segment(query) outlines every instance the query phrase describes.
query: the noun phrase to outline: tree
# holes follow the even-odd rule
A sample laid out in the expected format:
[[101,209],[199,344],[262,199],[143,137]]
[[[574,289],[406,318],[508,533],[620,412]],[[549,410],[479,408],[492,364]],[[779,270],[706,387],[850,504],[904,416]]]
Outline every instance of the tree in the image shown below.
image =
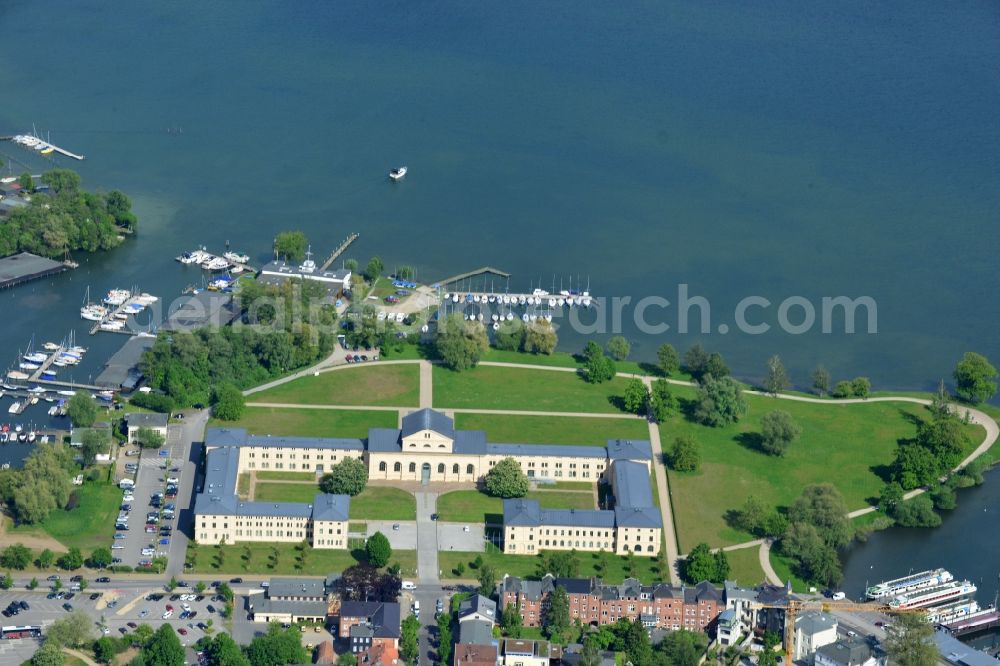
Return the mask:
[[95,660],[101,663],[110,663],[118,653],[117,644],[116,640],[110,636],[102,636],[95,641],[93,645]]
[[819,365],[812,374],[812,386],[819,396],[823,396],[829,392],[830,386],[830,375],[823,365]]
[[768,359],[767,364],[767,372],[763,384],[765,391],[773,396],[775,396],[788,388],[790,383],[786,370],[779,356],[775,355]]
[[91,394],[87,392],[78,392],[71,397],[66,407],[67,413],[74,427],[89,427],[93,425],[97,417],[97,405]]
[[516,351],[521,350],[525,340],[526,332],[525,327],[521,321],[516,319],[509,322],[502,323],[494,335],[494,343],[497,349],[508,351]]
[[866,377],[857,377],[851,381],[851,392],[854,396],[866,399],[869,397],[871,386],[870,380]]
[[819,530],[811,524],[800,522],[790,522],[780,542],[781,552],[795,560],[794,571],[805,580],[826,585],[836,585],[842,577],[841,566],[836,549],[825,541]]
[[150,624],[142,623],[132,631],[132,638],[134,643],[141,646],[146,646],[153,639],[154,631]]
[[550,355],[554,352],[558,342],[558,337],[550,322],[543,319],[539,319],[527,325],[523,345],[524,351],[529,353]]
[[596,640],[591,640],[589,638],[584,640],[579,662],[578,661],[579,666],[600,666],[601,662]]
[[644,383],[639,378],[631,378],[627,383],[624,391],[623,402],[625,411],[642,415],[646,413],[649,400],[649,393]]
[[343,494],[355,496],[362,492],[367,484],[368,476],[367,466],[362,461],[349,457],[331,466],[330,471],[322,476],[319,485],[321,492],[331,494]]
[[658,367],[661,373],[665,376],[669,376],[678,371],[679,367],[679,357],[675,348],[670,343],[662,343],[657,350],[657,357]]
[[801,427],[797,424],[789,413],[783,410],[774,410],[761,417],[761,446],[767,453],[779,456],[784,455],[791,443],[795,441],[801,433]]
[[47,630],[47,640],[61,647],[68,647],[73,648],[82,646],[93,641],[92,630],[93,625],[89,616],[81,610],[77,610],[51,623]]
[[442,613],[437,617],[438,637],[438,647],[437,651],[438,663],[444,664],[448,664],[450,660],[452,645],[451,616],[446,613]]
[[778,662],[775,649],[781,642],[780,638],[774,631],[766,631],[763,638],[763,649],[758,660],[758,666],[777,666]]
[[932,484],[936,481],[940,474],[940,463],[931,450],[918,444],[912,443],[897,447],[896,456],[890,468],[890,473],[892,480],[898,482],[904,490],[908,490]]
[[465,321],[460,314],[454,313],[439,322],[435,338],[435,345],[437,353],[448,368],[458,371],[465,370],[476,366],[482,356],[488,349],[488,341],[485,330],[481,323],[476,321]]
[[719,427],[736,423],[748,410],[748,405],[740,384],[728,376],[717,380],[712,374],[706,374],[698,388],[695,401],[694,414],[695,420],[705,425]]
[[766,518],[770,510],[756,495],[749,495],[739,509],[733,510],[729,517],[732,525],[738,529],[757,535],[762,531]]
[[698,382],[704,376],[707,371],[708,367],[709,354],[700,343],[696,343],[685,352],[681,368]]
[[501,617],[501,623],[504,633],[513,638],[520,638],[523,624],[523,621],[519,607],[513,603],[509,603],[504,608]]
[[721,354],[717,352],[712,352],[708,358],[706,369],[706,374],[718,379],[729,376],[730,370],[726,364]]
[[213,416],[221,420],[230,421],[238,421],[243,415],[245,408],[245,398],[243,394],[237,387],[230,383],[227,383],[215,388],[212,396]]
[[56,564],[61,568],[67,570],[73,570],[78,569],[83,566],[83,558],[79,548],[75,547],[70,547],[68,552],[59,557]]
[[670,390],[668,382],[662,379],[652,381],[649,399],[649,408],[653,419],[659,423],[664,422],[668,417],[670,413],[676,406],[676,402]]
[[79,174],[69,169],[54,169],[42,174],[42,182],[50,187],[54,193],[76,193],[80,188],[81,180]]
[[37,564],[40,569],[46,569],[51,566],[55,559],[55,554],[49,549],[47,548],[42,550],[37,559]]
[[602,354],[588,359],[585,364],[587,381],[591,383],[601,383],[612,380],[616,373],[616,367],[613,360],[607,357]]
[[353,258],[348,258],[344,263],[344,268],[352,273],[356,273],[358,269],[358,261]]
[[32,555],[31,551],[20,543],[6,547],[0,557],[0,563],[3,567],[18,570],[24,570],[31,563]]
[[401,628],[400,655],[404,661],[410,664],[415,664],[419,653],[419,647],[418,634],[420,627],[420,622],[415,615],[409,615],[402,623]]
[[682,574],[685,581],[692,584],[707,580],[711,581],[716,578],[716,563],[709,546],[703,542],[696,545],[686,557],[682,569]]
[[954,510],[957,506],[957,498],[955,489],[951,483],[940,483],[930,493],[930,498],[932,501],[934,509],[943,510]]
[[384,264],[378,256],[373,256],[369,261],[365,268],[364,275],[368,281],[373,283],[381,276],[384,271]]
[[97,455],[108,451],[108,445],[107,438],[102,430],[96,429],[88,429],[83,432],[81,439],[81,449],[80,451],[84,466],[89,466],[94,464]]
[[39,582],[37,578],[33,576],[27,585],[28,590],[33,590],[37,588],[39,586]]
[[731,570],[728,562],[728,558],[725,551],[720,548],[714,554],[714,558],[715,572],[712,581],[718,583],[723,583],[729,576]]
[[901,666],[934,666],[938,663],[939,652],[933,640],[934,630],[933,624],[926,622],[922,616],[917,614],[904,614],[894,616],[894,620],[886,629],[887,636],[884,645],[890,663]]
[[957,392],[960,397],[972,403],[979,403],[989,399],[997,392],[997,372],[985,356],[972,352],[966,352],[958,363],[954,371]]
[[376,567],[383,567],[388,563],[392,555],[392,548],[388,539],[382,532],[377,532],[368,538],[366,543],[365,548],[369,563]]
[[941,523],[941,517],[934,510],[933,500],[925,494],[921,494],[907,501],[899,502],[894,507],[891,515],[898,525],[905,527],[938,527]]
[[814,526],[826,543],[836,548],[846,546],[853,536],[853,531],[846,516],[847,510],[843,497],[836,487],[828,483],[808,485],[789,510],[789,521],[794,522],[802,522]]
[[65,660],[65,656],[59,646],[55,642],[46,641],[35,653],[30,660],[31,666],[63,666]]
[[623,647],[629,662],[636,665],[645,664],[651,664],[653,659],[653,655],[648,632],[642,623],[641,618],[637,618],[631,622],[623,639]]
[[697,471],[700,463],[700,449],[697,444],[691,436],[686,434],[675,436],[671,451],[670,460],[671,467],[676,471],[691,472]]
[[22,190],[27,193],[30,193],[34,191],[34,181],[32,175],[26,171],[21,174],[18,180],[18,182]]
[[224,632],[220,632],[210,640],[204,649],[208,659],[208,663],[214,666],[250,666],[250,662],[243,653],[239,645],[232,639],[230,635]]
[[606,346],[608,354],[616,361],[623,361],[627,359],[631,350],[631,346],[628,340],[622,336],[618,335],[609,339]]
[[339,655],[336,662],[335,662],[337,666],[356,666],[357,658],[352,652],[346,652]]
[[903,500],[904,492],[903,487],[897,482],[893,481],[885,485],[880,493],[878,506],[881,511],[890,514],[896,505]]
[[542,624],[545,634],[549,637],[559,636],[569,628],[570,624],[568,595],[565,587],[555,586],[549,596],[548,607],[543,610]]
[[832,397],[839,399],[847,398],[853,394],[853,385],[851,381],[845,381],[839,381],[834,387],[831,393]]
[[277,256],[282,257],[289,262],[297,262],[302,261],[305,257],[308,245],[308,240],[303,231],[285,231],[277,234],[274,239],[274,251]]
[[542,578],[546,574],[551,574],[555,577],[560,578],[578,578],[580,565],[579,558],[575,550],[570,551],[544,551],[539,554],[539,559],[536,570],[538,578]]
[[915,443],[920,446],[930,451],[938,462],[938,471],[942,473],[958,464],[962,458],[965,451],[972,447],[963,427],[962,423],[949,412],[946,416],[932,419],[928,422],[923,422],[918,425]]
[[707,647],[707,638],[704,633],[691,631],[683,629],[668,632],[658,646],[659,651],[666,655],[668,663],[672,666],[697,666],[701,655]]
[[515,458],[507,457],[498,462],[489,471],[486,475],[484,481],[485,490],[489,495],[505,499],[523,497],[527,494],[529,486],[528,480]]
[[289,664],[300,664],[309,662],[309,656],[302,644],[301,633],[299,629],[294,626],[284,630],[278,622],[272,622],[265,634],[256,636],[246,648],[245,653],[252,666],[271,666]]
[[0,589],[8,590],[12,588],[14,583],[11,575],[8,571],[0,579]]
[[477,578],[480,587],[479,590],[480,594],[486,597],[491,597],[495,590],[499,576],[496,568],[489,564],[484,564],[477,569]]
[[149,428],[139,428],[133,440],[142,448],[157,449],[163,446],[165,442],[165,436],[157,430]]

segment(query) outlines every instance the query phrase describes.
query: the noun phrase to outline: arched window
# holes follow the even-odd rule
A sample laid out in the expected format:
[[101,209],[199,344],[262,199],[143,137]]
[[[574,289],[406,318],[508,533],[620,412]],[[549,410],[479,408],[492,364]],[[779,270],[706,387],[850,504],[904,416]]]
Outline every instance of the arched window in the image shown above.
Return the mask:
[[641,552],[641,546],[640,544],[636,544],[634,550],[637,552]]
[[440,474],[444,474],[445,472],[445,467],[444,463],[440,463],[437,468],[437,472]]
[[469,474],[473,474],[474,472],[474,467],[472,464],[468,464],[466,469],[466,473]]
[[394,465],[394,472],[401,472],[402,467],[400,462],[396,462]]
[[458,464],[457,463],[453,465],[452,472],[454,474],[459,474],[460,468]]
[[383,461],[379,463],[379,471],[382,472],[386,472],[387,470],[387,463]]
[[409,472],[411,473],[415,473],[416,469],[416,464],[411,462],[409,465]]
[[654,551],[654,546],[650,545],[647,550],[651,553]]

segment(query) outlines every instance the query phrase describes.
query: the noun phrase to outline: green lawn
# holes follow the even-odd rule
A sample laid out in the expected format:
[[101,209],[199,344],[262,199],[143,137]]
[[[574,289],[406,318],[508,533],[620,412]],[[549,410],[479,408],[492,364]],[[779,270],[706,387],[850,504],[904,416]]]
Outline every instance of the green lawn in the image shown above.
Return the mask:
[[[502,500],[474,490],[464,490],[445,493],[438,498],[437,507],[440,521],[482,523],[486,522],[499,523],[502,515]],[[542,508],[562,508],[591,509],[595,507],[592,493],[552,490],[530,491],[526,498],[538,500]]]
[[593,488],[595,482],[579,481],[558,481],[553,484],[547,484],[543,486],[539,486],[540,490],[556,489],[571,490],[588,490]]
[[643,419],[605,418],[584,418],[460,413],[455,418],[456,428],[471,430],[485,430],[489,442],[522,443],[542,443],[546,444],[606,446],[608,439],[649,440],[648,424]]
[[311,472],[278,471],[260,470],[256,472],[256,477],[258,481],[316,481],[316,475]]
[[[539,556],[521,555],[507,555],[491,548],[485,553],[451,551],[439,553],[439,565],[444,579],[465,578],[476,578],[476,570],[470,566],[477,556],[482,556],[485,562],[491,564],[500,572],[519,577],[536,577]],[[631,575],[646,584],[669,580],[669,573],[660,571],[654,558],[638,556],[633,558],[634,569]],[[626,576],[625,569],[626,558],[606,553],[607,571],[602,577],[606,582],[614,584],[623,581]],[[600,557],[600,553],[577,552],[580,563],[579,577],[585,578],[601,575],[596,567]],[[462,575],[456,574],[454,570],[460,561],[466,568]]]
[[40,525],[11,527],[7,530],[13,536],[19,532],[30,533],[40,528],[50,536],[64,544],[67,548],[78,547],[86,558],[94,548],[110,545],[114,531],[114,520],[117,515],[122,499],[122,491],[115,486],[97,483],[88,483],[73,489],[76,504],[72,510],[54,510]]
[[381,365],[376,362],[333,371],[322,372],[317,376],[310,375],[264,391],[252,394],[248,398],[250,402],[271,402],[295,404],[352,405],[417,407],[419,402],[419,368],[417,364]]
[[[249,543],[229,545],[219,547],[207,545],[189,546],[189,557],[193,550],[195,558],[194,567],[185,571],[195,574],[228,574],[319,575],[326,576],[333,572],[339,572],[365,559],[364,551],[359,542],[353,550],[306,549],[306,563],[300,568],[296,568],[299,551],[294,547],[298,544],[282,543]],[[404,576],[413,576],[416,571],[416,551],[410,550],[403,551],[395,550],[389,563],[399,562]],[[277,562],[273,560],[272,553],[277,550]],[[217,556],[221,551],[223,558],[220,564]]]
[[316,484],[300,484],[273,482],[257,482],[254,493],[254,500],[261,501],[282,502],[313,503],[316,494],[320,492]]
[[564,412],[620,413],[617,403],[624,392],[627,379],[618,378],[606,383],[594,385],[586,383],[579,375],[568,372],[484,366],[461,372],[455,372],[441,366],[435,366],[433,372],[435,408],[498,409]]
[[210,427],[246,428],[252,434],[283,436],[362,438],[367,437],[369,428],[382,427],[392,428],[397,426],[398,418],[397,412],[382,411],[307,409],[258,407],[247,407],[241,420],[234,422],[221,421],[214,419],[209,422]]
[[727,559],[730,565],[730,575],[727,579],[732,580],[745,587],[752,587],[764,582],[766,578],[759,561],[759,547],[751,547],[726,552]]
[[[770,505],[789,506],[807,484],[832,482],[843,494],[850,510],[866,507],[869,499],[877,496],[884,482],[879,475],[892,460],[898,440],[915,436],[914,418],[922,418],[926,412],[922,406],[909,403],[866,403],[847,405],[801,403],[749,395],[750,414],[734,426],[710,428],[693,423],[676,414],[661,427],[662,446],[668,452],[675,434],[689,434],[700,444],[702,459],[700,470],[694,473],[669,472],[675,518],[682,553],[703,541],[712,546],[723,546],[749,540],[752,536],[729,527],[723,518],[726,512],[740,506],[751,493]],[[761,416],[774,409],[788,410],[804,431],[783,457],[768,456],[755,448],[755,433],[759,432]],[[970,439],[978,444],[984,431],[979,426],[968,426]],[[675,386],[674,393],[682,398],[692,397],[694,390]]]
[[368,486],[362,493],[351,499],[350,519],[389,520],[416,520],[416,502],[413,495],[401,489],[385,486]]

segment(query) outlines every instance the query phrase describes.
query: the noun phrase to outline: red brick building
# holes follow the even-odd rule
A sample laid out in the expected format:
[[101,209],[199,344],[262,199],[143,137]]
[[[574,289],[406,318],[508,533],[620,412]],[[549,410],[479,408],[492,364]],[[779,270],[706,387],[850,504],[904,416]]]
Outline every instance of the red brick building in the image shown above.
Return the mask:
[[646,627],[671,630],[683,628],[694,631],[705,631],[712,627],[717,617],[725,608],[723,591],[707,582],[690,587],[675,587],[667,584],[643,585],[636,579],[628,579],[619,585],[604,585],[597,579],[559,579],[548,576],[539,581],[531,581],[505,576],[500,586],[500,604],[502,609],[512,603],[519,607],[524,626],[540,626],[547,600],[553,589],[558,586],[566,590],[569,601],[570,622],[579,619],[581,623],[599,625],[612,624],[623,618],[633,622],[638,617]]

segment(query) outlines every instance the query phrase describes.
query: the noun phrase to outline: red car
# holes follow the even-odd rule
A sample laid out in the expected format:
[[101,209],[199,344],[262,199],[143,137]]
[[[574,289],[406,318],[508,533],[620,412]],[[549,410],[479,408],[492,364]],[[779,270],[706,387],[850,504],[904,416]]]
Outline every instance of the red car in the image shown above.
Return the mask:
[[131,621],[127,623],[127,626],[133,629],[137,628],[137,624],[135,622],[131,622]]
[[174,609],[172,605],[168,604],[166,606],[166,610],[172,612]]
[[177,630],[180,635],[185,636],[188,634],[187,629],[186,629],[182,627]]

